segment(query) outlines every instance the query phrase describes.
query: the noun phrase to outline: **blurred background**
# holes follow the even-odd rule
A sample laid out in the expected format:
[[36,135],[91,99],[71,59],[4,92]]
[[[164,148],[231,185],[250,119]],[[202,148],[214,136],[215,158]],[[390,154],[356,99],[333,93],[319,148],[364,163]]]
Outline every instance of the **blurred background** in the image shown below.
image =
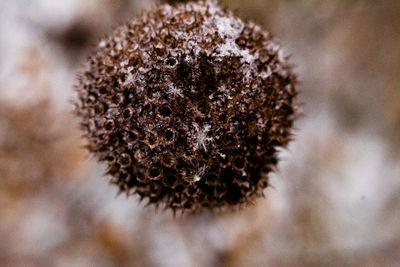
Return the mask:
[[253,20],[275,35],[295,64],[295,70],[299,75],[303,115],[296,123],[296,139],[280,155],[279,172],[271,175],[271,187],[266,190],[266,198],[239,212],[216,214],[206,212],[196,215],[173,215],[168,212],[156,211],[133,197],[117,196],[117,187],[108,185],[109,177],[103,176],[104,167],[93,160],[84,149],[75,117],[71,114],[75,76],[92,45],[101,37],[145,8],[150,8],[155,1],[133,0],[74,0],[62,1],[40,0],[0,0],[0,266],[318,266],[400,266],[400,0],[254,0],[250,1],[224,0],[221,4],[233,10],[244,19]]

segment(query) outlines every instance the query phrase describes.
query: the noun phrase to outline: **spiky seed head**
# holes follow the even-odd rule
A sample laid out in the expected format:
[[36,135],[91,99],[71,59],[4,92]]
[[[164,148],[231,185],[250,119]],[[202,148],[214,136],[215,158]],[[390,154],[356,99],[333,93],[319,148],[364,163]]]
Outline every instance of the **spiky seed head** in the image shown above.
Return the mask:
[[277,163],[277,149],[286,146],[290,140],[296,105],[295,75],[270,34],[251,22],[246,23],[231,13],[220,8],[216,3],[200,1],[173,5],[163,4],[143,14],[115,30],[113,34],[99,42],[96,50],[91,56],[85,71],[80,74],[77,89],[76,113],[80,116],[82,128],[88,140],[88,149],[101,161],[107,162],[107,172],[122,191],[139,194],[141,198],[148,198],[150,203],[162,204],[175,210],[197,210],[204,207],[213,208],[251,203],[268,185],[268,175]]

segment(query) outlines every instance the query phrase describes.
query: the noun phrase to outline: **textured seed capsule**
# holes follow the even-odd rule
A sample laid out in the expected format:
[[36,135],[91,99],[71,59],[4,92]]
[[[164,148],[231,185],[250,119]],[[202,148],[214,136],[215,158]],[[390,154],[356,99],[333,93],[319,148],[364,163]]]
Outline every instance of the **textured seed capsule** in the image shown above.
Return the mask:
[[215,2],[199,2],[177,3],[173,6],[166,4],[157,7],[152,11],[147,11],[127,24],[116,29],[112,35],[100,41],[97,49],[92,55],[85,70],[79,76],[77,87],[76,113],[80,116],[83,130],[89,142],[88,148],[99,160],[108,163],[108,173],[121,190],[138,194],[155,204],[162,204],[175,210],[197,210],[204,207],[212,208],[249,203],[268,186],[268,175],[277,163],[277,149],[286,146],[291,138],[292,125],[296,112],[296,78],[290,66],[280,52],[280,48],[272,39],[271,35],[252,23],[245,23],[230,12],[222,9]]

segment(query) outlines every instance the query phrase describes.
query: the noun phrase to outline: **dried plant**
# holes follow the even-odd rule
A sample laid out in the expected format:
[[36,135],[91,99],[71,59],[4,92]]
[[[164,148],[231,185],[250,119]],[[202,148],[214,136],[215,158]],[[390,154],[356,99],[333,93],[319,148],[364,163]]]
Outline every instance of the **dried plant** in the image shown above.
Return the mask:
[[107,173],[113,177],[112,182],[118,185],[121,191],[133,192],[155,204],[163,203],[174,210],[197,210],[203,207],[213,208],[250,203],[253,198],[262,195],[262,191],[268,186],[268,175],[277,163],[277,148],[286,146],[291,138],[292,125],[296,109],[295,75],[270,34],[251,22],[245,23],[229,11],[225,11],[213,2],[192,2],[173,6],[161,5],[120,27],[110,36],[100,41],[85,71],[80,74],[77,89],[76,113],[81,117],[81,124],[88,141],[87,148],[108,165]]

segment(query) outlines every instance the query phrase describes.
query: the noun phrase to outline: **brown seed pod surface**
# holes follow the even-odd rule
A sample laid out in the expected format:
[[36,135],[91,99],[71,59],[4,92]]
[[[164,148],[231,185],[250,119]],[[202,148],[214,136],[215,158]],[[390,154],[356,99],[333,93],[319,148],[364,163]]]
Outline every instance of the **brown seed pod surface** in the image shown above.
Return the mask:
[[82,128],[88,140],[88,149],[101,161],[107,162],[107,172],[122,191],[139,194],[143,198],[148,198],[150,203],[162,204],[174,210],[198,210],[204,207],[212,209],[225,206],[248,204],[268,186],[268,175],[277,163],[277,149],[286,146],[290,140],[296,105],[295,75],[270,34],[251,22],[246,23],[230,12],[222,9],[216,3],[200,1],[173,5],[160,5],[115,30],[112,35],[100,41],[85,70],[79,76],[77,87],[76,113],[80,116]]

